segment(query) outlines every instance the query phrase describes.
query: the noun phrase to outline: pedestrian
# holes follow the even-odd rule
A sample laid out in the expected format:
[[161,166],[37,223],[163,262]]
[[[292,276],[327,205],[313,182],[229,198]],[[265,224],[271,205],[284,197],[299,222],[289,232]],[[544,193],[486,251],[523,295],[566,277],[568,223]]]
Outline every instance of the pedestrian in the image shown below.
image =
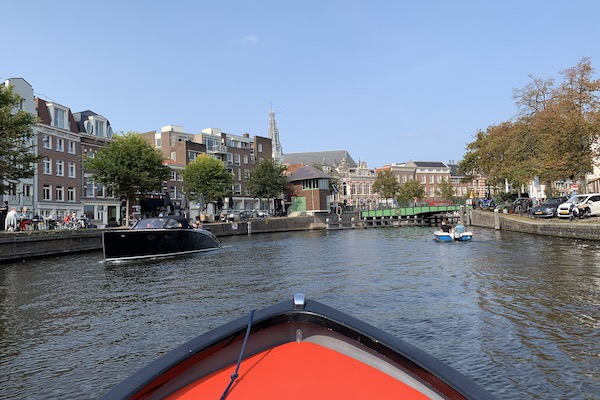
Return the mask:
[[4,201],[4,205],[1,207],[0,208],[0,230],[4,230],[5,228],[5,222],[9,209],[8,201]]
[[16,207],[12,207],[12,208],[7,214],[5,221],[5,230],[10,231],[12,232],[17,230],[17,214]]

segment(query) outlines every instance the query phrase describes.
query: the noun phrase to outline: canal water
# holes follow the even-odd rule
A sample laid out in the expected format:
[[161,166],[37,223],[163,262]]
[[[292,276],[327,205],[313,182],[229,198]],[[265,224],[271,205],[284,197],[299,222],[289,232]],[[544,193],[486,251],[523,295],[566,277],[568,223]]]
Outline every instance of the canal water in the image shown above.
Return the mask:
[[600,243],[577,241],[474,228],[473,243],[438,243],[433,240],[433,229],[419,227],[281,233],[224,238],[224,249],[199,255],[155,261],[105,264],[99,252],[0,266],[0,399],[95,398],[129,375],[174,347],[231,319],[247,315],[248,311],[289,299],[297,291],[367,322],[432,354],[469,377],[501,399],[600,399]]

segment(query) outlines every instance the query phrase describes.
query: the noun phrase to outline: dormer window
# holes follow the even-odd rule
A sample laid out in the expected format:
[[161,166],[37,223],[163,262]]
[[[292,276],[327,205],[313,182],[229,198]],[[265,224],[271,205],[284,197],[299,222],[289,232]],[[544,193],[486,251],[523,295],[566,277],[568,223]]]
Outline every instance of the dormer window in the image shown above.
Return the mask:
[[54,111],[54,115],[53,126],[63,129],[65,125],[65,110],[55,108]]

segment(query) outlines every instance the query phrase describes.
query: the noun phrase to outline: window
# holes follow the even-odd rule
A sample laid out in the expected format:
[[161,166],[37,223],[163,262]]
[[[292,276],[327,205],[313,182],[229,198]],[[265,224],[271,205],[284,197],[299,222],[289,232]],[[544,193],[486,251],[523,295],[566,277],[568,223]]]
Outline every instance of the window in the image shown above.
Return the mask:
[[420,182],[421,184],[425,184],[426,182],[426,176],[422,175],[420,177]]
[[104,186],[100,184],[97,184],[96,189],[95,187],[96,197],[104,197]]
[[56,108],[54,108],[54,115],[53,126],[56,127],[60,128],[65,129],[65,125],[66,117],[65,119],[66,113],[66,111],[62,109]]
[[101,221],[103,220],[104,212],[104,207],[103,205],[100,205],[96,206],[96,219]]
[[240,164],[240,156],[239,154],[235,154],[234,157],[234,164],[237,166],[241,165]]
[[177,157],[176,156],[176,152],[174,151],[171,152],[171,156],[170,158],[174,161],[176,161]]
[[51,196],[52,190],[52,189],[51,185],[45,184],[43,187],[43,200],[47,201],[51,201],[52,199],[52,194]]
[[68,187],[67,192],[67,201],[70,202],[75,202],[76,200],[76,192],[75,188],[71,187]]
[[43,161],[43,173],[47,175],[48,175],[52,174],[51,161],[49,158],[44,158]]
[[76,150],[75,143],[76,142],[70,141],[68,143],[68,152],[71,154],[76,154]]
[[171,169],[170,174],[170,180],[172,181],[176,181],[177,179],[177,175],[176,171],[172,171]]
[[96,127],[95,125],[96,130],[95,131],[98,137],[99,136],[103,137],[105,136],[104,129],[104,122],[102,121],[96,120],[95,123]]
[[57,160],[56,163],[56,175],[59,176],[64,176],[64,161],[62,160]]
[[155,147],[160,148],[161,148],[161,138],[156,138],[155,141]]
[[68,177],[71,178],[75,178],[76,176],[76,172],[75,163],[73,162],[68,162]]
[[57,186],[56,189],[56,201],[64,201],[64,190],[63,186]]
[[42,140],[44,150],[45,149],[52,149],[52,137],[49,136],[45,134]]
[[437,178],[437,182],[440,183],[442,182],[442,176],[438,176]]
[[434,177],[435,176],[431,175],[429,177],[429,183],[432,184],[434,183]]
[[260,154],[263,150],[262,143],[258,143],[258,151]]
[[228,165],[232,165],[233,163],[233,155],[231,153],[227,153],[227,161]]
[[243,160],[244,160],[244,164],[248,164],[248,155],[244,155]]
[[56,141],[56,150],[62,152],[64,152],[64,139],[60,138],[57,138]]

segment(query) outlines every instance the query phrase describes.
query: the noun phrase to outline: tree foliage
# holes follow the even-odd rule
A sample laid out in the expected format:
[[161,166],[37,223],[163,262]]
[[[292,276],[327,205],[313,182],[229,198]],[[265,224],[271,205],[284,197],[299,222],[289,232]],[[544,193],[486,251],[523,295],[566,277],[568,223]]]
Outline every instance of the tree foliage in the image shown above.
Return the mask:
[[529,75],[532,81],[523,88],[514,90],[513,94],[518,110],[517,118],[487,128],[486,132],[480,131],[475,135],[475,140],[467,145],[467,151],[459,166],[459,171],[468,175],[482,174],[488,178],[490,184],[497,185],[506,181],[516,186],[527,184],[536,176],[543,182],[570,179],[583,181],[586,174],[593,170],[594,161],[599,154],[598,142],[600,138],[600,110],[599,106],[600,80],[592,78],[594,71],[589,58],[583,58],[577,66],[561,71],[562,81],[557,86],[554,79],[542,79]]
[[126,221],[129,221],[129,202],[134,199],[137,194],[144,194],[150,192],[162,190],[163,182],[168,179],[170,172],[169,167],[164,165],[161,153],[138,134],[134,132],[129,132],[124,135],[115,136],[115,140],[106,147],[98,151],[95,157],[84,160],[85,168],[93,171],[93,178],[117,194],[127,196],[127,206]]
[[379,194],[382,198],[389,199],[395,199],[400,187],[400,186],[391,170],[386,169],[377,172],[376,178],[372,186],[373,191]]
[[420,199],[425,197],[426,192],[424,187],[418,181],[413,179],[403,184],[400,188],[398,194],[398,199],[404,201],[415,199]]
[[262,159],[254,169],[250,171],[249,175],[246,180],[246,189],[256,198],[265,198],[270,199],[275,198],[286,191],[288,185],[287,176],[283,175],[287,168],[288,167],[279,165],[272,159]]
[[201,200],[206,205],[217,201],[231,195],[231,190],[233,183],[233,175],[227,170],[222,162],[208,155],[203,154],[199,156],[193,161],[186,166],[183,172],[184,184],[184,188],[188,193],[191,200]]
[[438,189],[437,194],[443,199],[448,200],[452,200],[454,196],[454,188],[452,184],[448,181],[443,181],[438,184]]
[[0,84],[0,194],[4,194],[6,189],[5,185],[7,181],[17,181],[21,179],[32,178],[34,175],[35,164],[42,158],[35,155],[35,136],[33,128],[37,121],[37,117],[34,115],[22,110],[17,110],[20,100],[20,96],[13,91],[12,87],[6,87]]

